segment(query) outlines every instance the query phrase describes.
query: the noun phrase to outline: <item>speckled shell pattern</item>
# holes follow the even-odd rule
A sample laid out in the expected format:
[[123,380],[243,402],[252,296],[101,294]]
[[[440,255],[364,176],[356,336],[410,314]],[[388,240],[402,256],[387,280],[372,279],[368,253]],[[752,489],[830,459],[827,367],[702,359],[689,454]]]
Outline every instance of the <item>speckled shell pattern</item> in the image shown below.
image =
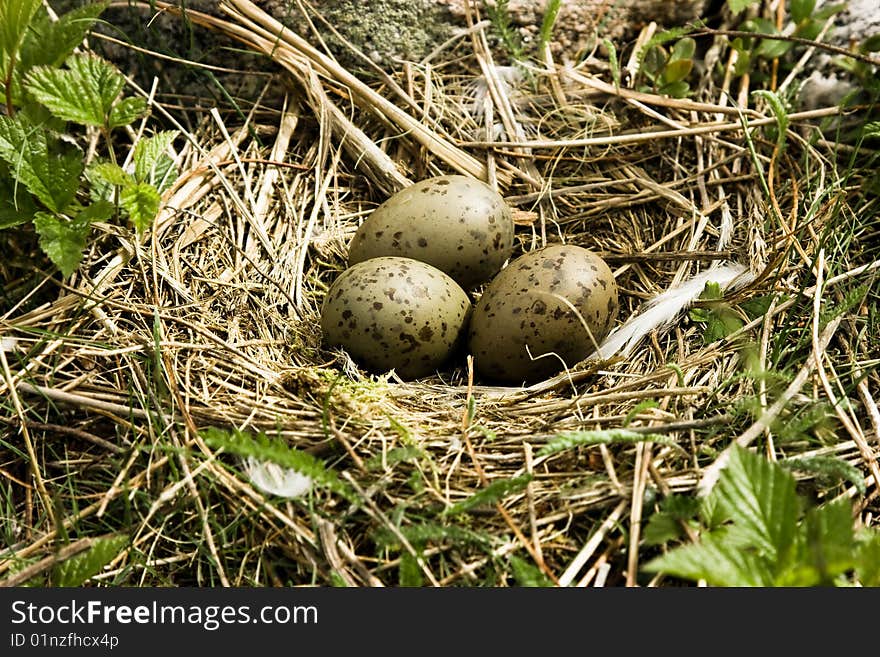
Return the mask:
[[321,328],[328,346],[343,346],[360,365],[377,372],[386,372],[393,368],[401,378],[410,379],[431,374],[445,363],[463,339],[471,310],[470,300],[458,284],[443,272],[428,264],[407,258],[395,257],[379,257],[355,264],[340,274],[328,290],[321,313]]
[[360,226],[351,242],[349,250],[349,266],[379,256],[404,256],[428,263],[447,273],[466,290],[486,281],[498,272],[512,253],[514,229],[511,210],[502,197],[484,182],[463,176],[449,175],[431,178],[417,183],[397,193],[377,208]]
[[539,380],[558,373],[565,366],[571,367],[590,354],[611,329],[618,311],[618,289],[611,270],[598,255],[579,246],[554,245],[522,256],[511,263],[488,285],[475,308],[471,319],[468,339],[476,370],[484,377],[513,384]]

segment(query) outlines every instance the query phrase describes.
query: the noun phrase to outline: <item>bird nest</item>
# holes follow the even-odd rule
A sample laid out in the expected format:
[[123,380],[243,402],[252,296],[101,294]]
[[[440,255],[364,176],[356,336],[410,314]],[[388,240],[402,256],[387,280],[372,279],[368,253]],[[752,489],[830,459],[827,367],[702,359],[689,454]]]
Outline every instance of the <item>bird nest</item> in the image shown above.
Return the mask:
[[[506,584],[539,581],[569,584],[657,582],[639,574],[639,565],[653,553],[639,532],[662,497],[692,492],[731,441],[754,430],[759,409],[787,394],[742,373],[768,361],[776,328],[808,315],[818,286],[812,267],[832,204],[822,202],[833,177],[828,154],[804,137],[835,108],[790,115],[788,150],[769,138],[778,121],[770,111],[740,111],[725,103],[731,81],[704,76],[694,100],[676,100],[614,84],[606,59],[588,57],[580,66],[498,67],[479,26],[424,62],[406,64],[368,84],[246,2],[230,2],[227,21],[191,14],[191,20],[235,38],[274,60],[286,85],[283,105],[256,104],[241,113],[214,110],[175,143],[180,176],[165,194],[154,227],[141,235],[105,224],[78,272],[43,306],[7,314],[2,323],[28,355],[11,368],[18,402],[37,411],[29,429],[48,443],[64,435],[67,447],[45,447],[47,479],[67,468],[82,470],[75,493],[58,522],[81,534],[130,531],[131,544],[100,577],[110,582],[196,584]],[[446,173],[472,175],[496,185],[516,214],[516,255],[550,243],[578,244],[598,252],[611,265],[622,294],[619,324],[644,314],[645,303],[721,263],[742,265],[753,281],[705,310],[703,322],[685,313],[704,289],[691,290],[615,355],[583,362],[531,387],[501,387],[476,378],[465,353],[431,377],[410,381],[363,371],[342,351],[323,347],[318,316],[326,289],[346,265],[347,244],[362,220],[390,194],[412,181]],[[340,486],[315,485],[294,501],[272,493],[259,461],[206,440],[208,428],[266,438],[319,460]],[[783,442],[759,426],[761,448],[774,455],[828,453],[865,468],[857,443],[847,439]],[[18,557],[38,557],[57,536],[58,527],[46,525],[21,536]],[[721,308],[736,318],[730,329],[712,337],[706,327]],[[821,392],[793,392],[794,408],[824,400]],[[769,299],[758,313],[746,310],[757,297]],[[865,270],[831,282],[842,286]]]

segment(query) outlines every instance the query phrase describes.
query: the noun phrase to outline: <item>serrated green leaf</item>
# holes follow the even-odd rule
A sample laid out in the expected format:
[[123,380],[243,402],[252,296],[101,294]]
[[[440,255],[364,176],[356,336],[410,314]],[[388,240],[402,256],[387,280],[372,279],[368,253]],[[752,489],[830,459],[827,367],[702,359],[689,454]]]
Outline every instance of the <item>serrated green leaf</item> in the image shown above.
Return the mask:
[[728,5],[733,15],[736,15],[740,13],[745,9],[753,5],[757,4],[760,0],[728,0]]
[[870,122],[866,124],[863,129],[863,135],[865,139],[869,139],[880,138],[880,122],[874,121],[876,122]]
[[111,536],[97,539],[88,550],[62,562],[55,569],[53,585],[60,587],[79,587],[92,577],[97,574],[121,552],[128,545],[129,539],[125,536]]
[[[417,524],[399,527],[400,533],[412,544],[425,545],[431,543],[437,544],[444,543],[450,543],[458,545],[477,545],[485,548],[492,544],[492,539],[491,535],[479,533],[456,525],[448,525],[429,522],[425,522]],[[401,544],[397,535],[386,528],[382,527],[375,531],[374,538],[378,545],[384,548],[398,548]]]
[[813,473],[821,477],[837,481],[847,481],[855,486],[861,494],[865,494],[866,487],[862,473],[859,469],[840,458],[828,456],[813,456],[801,458],[791,458],[778,462],[781,466],[791,470]]
[[165,152],[179,133],[175,131],[162,131],[151,137],[140,140],[136,146],[134,152],[135,178],[140,182],[147,182],[154,185],[161,191],[161,185],[167,186],[174,182],[168,179],[168,174],[175,163]]
[[147,112],[147,103],[143,98],[137,97],[129,97],[121,100],[111,108],[109,119],[109,127],[113,128],[127,125],[141,117]]
[[111,162],[95,162],[89,169],[89,180],[98,179],[111,185],[122,186],[135,184],[135,179],[118,165]]
[[856,550],[853,527],[852,504],[847,498],[809,510],[799,530],[797,558],[793,566],[775,578],[779,586],[813,586],[833,584],[836,578],[855,567]]
[[18,225],[32,220],[37,209],[32,197],[24,187],[16,185],[14,181],[6,177],[5,167],[0,164],[0,230]]
[[660,511],[667,513],[674,518],[685,520],[696,518],[701,509],[701,499],[696,497],[679,494],[672,494],[665,498],[660,503]]
[[79,177],[82,172],[82,161],[79,152],[65,150],[59,153],[50,154],[47,132],[42,127],[29,125],[19,114],[14,117],[0,115],[0,156],[6,163],[13,178],[26,187],[37,199],[53,212],[62,213],[73,199],[79,186]]
[[[41,5],[41,0],[0,0],[0,50],[7,56],[7,60],[16,54],[24,39],[29,25],[35,14]],[[4,79],[8,71],[4,70]]]
[[137,183],[131,185],[127,185],[122,188],[120,196],[120,205],[128,214],[137,231],[142,232],[149,228],[158,211],[161,199],[157,189],[148,183]]
[[696,581],[701,579],[714,586],[739,587],[764,587],[772,584],[773,578],[766,562],[755,554],[728,543],[718,537],[707,535],[697,544],[678,547],[661,556],[654,559],[642,568],[647,572],[660,572],[682,578]]
[[35,228],[39,236],[39,242],[40,246],[62,273],[65,278],[71,275],[76,269],[81,261],[91,223],[87,220],[63,220],[51,214],[44,212],[37,212],[33,219]]
[[199,433],[208,445],[215,449],[223,449],[228,452],[243,457],[252,457],[261,461],[269,461],[298,472],[310,478],[317,485],[325,487],[352,502],[357,502],[357,497],[347,484],[340,480],[335,472],[325,466],[323,462],[308,453],[289,446],[278,440],[268,437],[265,433],[253,434],[237,430],[228,431],[216,428],[207,428]]
[[547,456],[581,446],[615,443],[621,442],[625,443],[654,442],[662,444],[673,444],[673,440],[667,436],[656,434],[645,434],[625,429],[610,429],[608,430],[576,431],[557,434],[543,447],[538,451],[537,456]]
[[97,127],[112,127],[111,112],[115,107],[117,98],[124,87],[124,78],[113,65],[99,57],[89,54],[75,54],[66,60],[66,70],[43,65],[30,70],[25,82],[26,89],[54,115],[64,120]]
[[533,478],[529,473],[515,477],[497,480],[476,493],[444,510],[441,515],[448,516],[460,514],[477,507],[486,506],[496,503],[508,496],[523,490]]
[[33,18],[21,47],[20,61],[25,71],[37,65],[59,66],[70,56],[76,47],[80,45],[99,16],[109,6],[109,2],[91,2],[81,7],[76,8],[60,16],[55,21],[51,20],[46,12],[40,12]]
[[699,517],[705,527],[710,530],[716,530],[721,527],[730,520],[726,510],[720,502],[716,486],[708,495],[700,500]]
[[512,553],[509,558],[512,573],[518,585],[522,587],[554,587],[553,583],[536,565]]
[[792,475],[779,465],[734,444],[729,463],[722,471],[716,488],[719,502],[740,533],[766,557],[779,568],[785,567],[791,559],[799,513],[799,501],[796,494],[796,483]]
[[774,93],[768,90],[755,90],[752,95],[760,97],[766,100],[772,111],[776,120],[777,136],[777,148],[780,150],[784,149],[789,121],[788,113],[779,97]]
[[667,513],[661,512],[656,512],[650,516],[646,525],[643,531],[643,543],[648,546],[662,545],[672,540],[680,538],[683,532],[682,528],[678,520]]

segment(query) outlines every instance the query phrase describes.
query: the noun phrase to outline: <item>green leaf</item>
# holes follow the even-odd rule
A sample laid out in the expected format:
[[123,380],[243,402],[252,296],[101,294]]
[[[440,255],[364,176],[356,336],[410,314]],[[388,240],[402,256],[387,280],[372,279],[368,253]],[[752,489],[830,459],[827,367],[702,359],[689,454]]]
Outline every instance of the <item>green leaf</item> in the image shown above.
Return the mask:
[[113,128],[130,124],[142,116],[147,113],[147,103],[143,98],[137,97],[131,97],[123,99],[114,105],[110,112],[109,123],[109,127]]
[[[16,54],[26,34],[29,25],[34,15],[41,5],[41,0],[0,0],[0,50],[6,55],[4,62]],[[8,71],[3,70],[3,78],[7,75]]]
[[44,128],[29,125],[20,113],[14,117],[0,115],[0,156],[8,165],[13,178],[23,185],[48,208],[54,212],[63,212],[73,199],[79,186],[79,177],[82,171],[82,163],[81,154],[76,151],[64,151],[59,154],[49,154],[48,136]]
[[645,410],[651,408],[659,408],[659,403],[652,399],[646,399],[640,402],[627,413],[622,423],[624,427],[628,426],[636,415]]
[[842,481],[847,481],[854,485],[861,494],[865,494],[866,487],[862,473],[859,469],[840,458],[828,456],[814,456],[801,458],[791,458],[778,462],[781,466],[791,470],[813,473],[823,479],[835,482]]
[[561,0],[549,0],[545,5],[543,18],[539,34],[539,40],[540,50],[543,50],[543,46],[551,41],[553,29],[555,24],[562,4]]
[[381,470],[385,467],[392,467],[403,462],[418,461],[426,457],[426,454],[422,448],[416,446],[409,445],[391,449],[384,455],[378,454],[368,460],[365,464],[368,470],[373,471]]
[[682,81],[688,76],[692,69],[694,62],[690,59],[682,59],[670,60],[664,69],[659,82],[664,86],[670,85]]
[[875,34],[870,37],[866,38],[860,45],[859,50],[863,53],[877,52],[880,51],[880,34]]
[[683,80],[682,80],[661,86],[659,90],[660,93],[671,98],[684,98],[688,96],[690,92],[689,84]]
[[117,164],[110,162],[98,162],[89,167],[89,176],[90,180],[97,179],[114,186],[132,185],[136,182],[133,176],[125,171]]
[[728,0],[728,5],[733,15],[736,15],[740,13],[745,9],[753,5],[757,4],[760,0]]
[[[491,545],[492,539],[491,535],[479,533],[456,525],[446,525],[428,522],[399,527],[400,533],[413,545],[419,545],[449,543],[460,545],[475,545],[485,548]],[[400,548],[401,542],[397,535],[386,528],[381,526],[374,533],[374,539],[381,548]]]
[[681,537],[683,530],[678,520],[668,513],[660,512],[656,512],[650,516],[643,532],[643,543],[648,546],[661,545]]
[[776,140],[778,149],[781,150],[785,147],[786,133],[789,123],[788,113],[785,108],[780,98],[774,93],[768,90],[755,90],[752,95],[760,97],[767,101],[774,115],[777,125],[777,135]]
[[25,83],[26,89],[54,115],[64,120],[97,127],[112,127],[111,112],[124,85],[124,78],[110,63],[94,55],[77,53],[66,60],[67,69],[59,69],[48,66],[35,67],[28,75]]
[[407,551],[403,551],[400,556],[400,560],[398,570],[399,586],[404,587],[420,587],[424,585],[424,577],[420,566],[417,559]]
[[660,46],[654,46],[646,50],[641,65],[640,70],[652,81],[656,79],[661,73],[666,65],[667,59],[666,55]]
[[619,63],[615,46],[608,38],[603,39],[603,43],[608,53],[609,61],[609,65],[615,87],[619,89],[621,82],[621,75]]
[[763,295],[750,298],[742,302],[739,306],[749,319],[755,319],[764,316],[769,310],[773,297],[770,295]]
[[52,21],[46,12],[40,12],[33,20],[22,44],[20,58],[23,69],[27,70],[37,65],[59,66],[70,56],[76,47],[80,45],[99,16],[109,6],[109,2],[91,2],[83,6],[72,10],[60,16],[57,21]]
[[120,197],[120,206],[128,213],[131,220],[136,229],[141,232],[149,228],[158,211],[161,199],[157,189],[148,183],[139,183],[123,187]]
[[766,57],[768,59],[773,59],[781,57],[791,49],[793,45],[792,42],[778,39],[765,39],[761,40],[759,45],[755,52],[758,55]]
[[18,225],[32,220],[37,208],[32,197],[27,190],[19,186],[12,180],[5,175],[4,167],[0,164],[0,230]]
[[842,499],[808,511],[804,522],[800,528],[797,559],[795,565],[776,579],[780,586],[805,586],[832,585],[837,577],[852,569],[855,564],[856,547],[854,538],[852,508],[851,502],[847,499]]
[[580,446],[615,443],[625,443],[654,442],[662,444],[673,444],[674,442],[670,437],[657,434],[645,434],[625,429],[611,429],[607,430],[596,430],[568,432],[557,434],[537,453],[538,457],[551,455],[555,453],[572,449]]
[[509,561],[513,575],[519,586],[524,587],[553,587],[554,585],[550,579],[534,564],[514,554],[510,554]]
[[735,525],[738,533],[779,568],[786,566],[791,557],[799,512],[799,501],[796,494],[796,483],[792,475],[778,465],[735,444],[728,465],[722,470],[716,489],[719,502]]
[[42,249],[59,269],[65,278],[70,276],[80,263],[85,248],[90,226],[88,219],[64,220],[45,212],[37,212],[33,219],[35,228],[39,236],[39,243]]
[[55,570],[53,585],[60,587],[79,587],[92,577],[97,574],[121,552],[129,544],[128,536],[110,536],[96,539],[88,550],[59,563]]
[[773,581],[767,562],[759,556],[725,540],[721,537],[707,535],[697,544],[678,547],[661,556],[654,559],[642,568],[647,572],[659,572],[694,581],[702,579],[713,586],[744,587],[748,586],[763,587],[771,585]]
[[486,506],[496,503],[508,496],[523,490],[533,478],[529,473],[516,477],[503,479],[495,481],[476,493],[444,510],[441,515],[448,516],[460,514],[477,507]]
[[686,37],[676,42],[670,55],[670,61],[685,60],[692,60],[695,53],[696,45],[696,41],[690,37]]
[[793,21],[797,24],[811,17],[816,5],[816,0],[791,0],[789,9]]
[[880,587],[880,533],[875,530],[859,539],[857,554],[857,562],[855,570],[856,577],[861,585],[865,587]]
[[347,484],[339,479],[335,472],[325,466],[323,462],[308,453],[289,446],[279,440],[271,438],[261,432],[256,435],[237,430],[228,431],[217,428],[208,428],[199,433],[208,445],[216,449],[223,449],[228,452],[243,457],[252,457],[262,461],[270,461],[286,468],[292,469],[310,478],[316,484],[327,488],[351,502],[357,502],[357,497]]
[[665,543],[682,535],[683,529],[679,521],[691,521],[700,514],[702,503],[701,499],[689,496],[674,494],[663,499],[660,503],[658,511],[651,515],[645,528],[644,539],[647,545],[657,545]]
[[137,144],[134,151],[135,178],[140,182],[147,182],[157,187],[161,191],[163,185],[166,189],[173,182],[168,175],[174,165],[173,161],[165,152],[179,133],[175,131],[162,131],[149,138],[141,139]]

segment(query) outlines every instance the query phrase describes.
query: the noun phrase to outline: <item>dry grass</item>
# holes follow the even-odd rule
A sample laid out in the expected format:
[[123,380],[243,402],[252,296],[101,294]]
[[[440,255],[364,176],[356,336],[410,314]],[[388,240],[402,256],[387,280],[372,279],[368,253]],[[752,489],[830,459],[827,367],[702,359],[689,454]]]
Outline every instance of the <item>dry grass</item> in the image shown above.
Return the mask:
[[[176,153],[182,176],[165,196],[155,228],[141,238],[117,226],[103,225],[79,272],[64,284],[47,274],[0,317],[1,335],[17,338],[18,349],[3,354],[0,462],[11,550],[0,555],[0,577],[22,568],[45,572],[69,537],[127,532],[132,544],[95,581],[131,584],[280,585],[299,584],[396,585],[402,580],[441,585],[513,585],[513,555],[561,585],[661,584],[639,575],[638,567],[657,550],[640,541],[645,520],[665,495],[692,493],[732,440],[756,445],[771,458],[830,453],[856,466],[866,476],[867,496],[843,482],[806,482],[817,497],[854,496],[862,523],[876,524],[878,425],[876,319],[877,221],[829,149],[811,142],[820,118],[838,114],[837,107],[792,115],[786,152],[778,152],[756,127],[776,123],[760,103],[741,116],[728,100],[749,91],[705,76],[693,101],[678,101],[613,86],[605,63],[592,58],[576,70],[547,63],[524,78],[494,64],[482,23],[427,63],[410,63],[369,86],[297,37],[286,34],[248,2],[230,1],[228,22],[192,17],[270,54],[291,84],[283,107],[253,106],[244,125],[232,114],[207,113]],[[757,280],[737,293],[731,304],[769,295],[770,310],[722,340],[704,344],[703,326],[684,318],[646,337],[631,357],[588,364],[527,389],[500,388],[472,380],[464,357],[436,376],[411,383],[364,373],[341,352],[322,349],[318,315],[324,292],[345,264],[347,244],[362,219],[390,193],[416,179],[457,171],[493,181],[518,211],[517,253],[559,240],[596,249],[611,263],[622,292],[621,321],[633,316],[646,300],[719,261],[747,263]],[[250,483],[238,460],[211,451],[198,432],[211,426],[263,431],[320,457],[358,492],[356,505],[321,489],[295,503],[263,494]],[[669,437],[668,442],[611,443],[540,456],[540,447],[563,432],[622,428]],[[442,511],[495,483],[523,475],[533,478],[496,503],[450,517]],[[861,299],[832,321],[821,314],[859,284],[868,286]],[[814,412],[816,420],[797,432],[784,430]]]

